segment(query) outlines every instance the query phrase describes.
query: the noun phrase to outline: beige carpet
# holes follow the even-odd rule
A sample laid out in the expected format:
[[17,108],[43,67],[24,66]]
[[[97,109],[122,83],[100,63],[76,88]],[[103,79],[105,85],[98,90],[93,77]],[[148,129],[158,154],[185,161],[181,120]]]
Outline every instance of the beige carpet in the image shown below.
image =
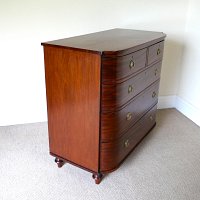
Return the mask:
[[53,158],[48,153],[48,146],[47,123],[41,123],[22,125],[4,127],[0,127],[0,200],[100,200],[194,200],[200,200],[200,128],[173,108],[165,110],[160,110],[157,116],[157,126],[142,142],[118,170],[105,177],[100,185],[95,185],[90,173],[68,164],[58,170]]

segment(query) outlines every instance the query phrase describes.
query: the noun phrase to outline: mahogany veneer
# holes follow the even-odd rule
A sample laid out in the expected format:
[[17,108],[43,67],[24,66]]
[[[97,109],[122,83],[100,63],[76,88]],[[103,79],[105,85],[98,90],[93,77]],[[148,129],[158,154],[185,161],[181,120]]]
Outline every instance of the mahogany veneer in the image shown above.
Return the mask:
[[158,99],[158,93],[160,76],[165,34],[160,32],[140,31],[124,29],[114,29],[95,33],[43,43],[44,49],[45,70],[49,136],[50,154],[56,157],[55,161],[60,168],[67,162],[91,172],[97,184],[101,182],[103,175],[114,170],[119,166],[142,139],[155,125],[156,107]]

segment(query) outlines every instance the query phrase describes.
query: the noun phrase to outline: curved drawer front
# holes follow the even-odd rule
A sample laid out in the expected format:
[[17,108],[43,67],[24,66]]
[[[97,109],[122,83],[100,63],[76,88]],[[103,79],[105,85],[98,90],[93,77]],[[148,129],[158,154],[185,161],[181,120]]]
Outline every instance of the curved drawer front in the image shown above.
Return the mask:
[[157,99],[159,85],[159,81],[156,81],[155,83],[146,89],[125,107],[119,111],[115,112],[107,113],[102,113],[101,116],[101,140],[104,142],[112,141],[117,139],[122,135],[137,121],[147,112],[149,108],[157,103]]
[[146,115],[131,128],[129,130],[123,137],[118,140],[114,142],[106,143],[101,143],[101,152],[100,169],[102,172],[105,171],[111,171],[117,168],[120,164],[141,140],[155,124],[156,110],[156,106],[154,106]]
[[157,62],[157,61],[162,59],[163,55],[164,46],[164,42],[160,42],[158,43],[157,43],[153,45],[148,48],[148,65],[153,64],[151,63]]
[[159,62],[145,70],[135,76],[120,84],[111,85],[107,85],[103,84],[102,87],[102,110],[103,112],[110,111],[114,111],[118,109],[133,98],[135,96],[138,94],[151,84],[160,78],[161,64],[161,62]]
[[112,82],[114,83],[118,80],[122,79],[138,71],[143,68],[145,68],[146,61],[147,49],[144,49],[140,50],[131,54],[113,59],[109,58],[104,58],[102,61],[102,71],[103,83],[108,83],[108,84]]

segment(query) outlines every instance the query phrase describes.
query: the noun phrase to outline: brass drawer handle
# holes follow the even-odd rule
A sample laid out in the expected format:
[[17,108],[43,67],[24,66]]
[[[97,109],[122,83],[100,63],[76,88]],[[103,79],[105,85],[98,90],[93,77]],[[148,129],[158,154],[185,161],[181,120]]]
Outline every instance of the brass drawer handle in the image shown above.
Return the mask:
[[130,143],[129,142],[128,138],[124,143],[125,148],[128,148]]
[[133,92],[133,87],[134,86],[130,85],[128,87],[128,93],[129,93]]
[[155,76],[157,76],[158,71],[159,70],[155,69],[155,74],[154,72]]
[[160,48],[158,48],[157,50],[157,54],[158,56],[161,52]]
[[150,117],[149,117],[152,122],[153,120],[153,118],[151,114]]
[[126,120],[128,121],[132,119],[132,113],[128,112],[126,116]]
[[132,69],[135,65],[135,63],[132,59],[129,64],[130,69]]
[[156,97],[156,93],[155,90],[152,94],[152,98]]

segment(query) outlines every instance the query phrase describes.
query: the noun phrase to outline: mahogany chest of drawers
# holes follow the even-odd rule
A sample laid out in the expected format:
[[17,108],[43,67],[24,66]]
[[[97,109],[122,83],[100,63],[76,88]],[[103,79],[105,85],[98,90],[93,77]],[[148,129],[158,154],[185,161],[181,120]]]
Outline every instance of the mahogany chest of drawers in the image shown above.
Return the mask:
[[163,53],[165,34],[160,32],[141,31],[124,29],[114,29],[65,39],[42,43],[44,51],[48,122],[50,154],[54,156],[59,168],[67,162],[92,172],[96,183],[100,183],[103,175],[116,169],[121,164],[134,148],[142,139],[155,125],[156,107],[158,99],[158,93],[162,59]]

